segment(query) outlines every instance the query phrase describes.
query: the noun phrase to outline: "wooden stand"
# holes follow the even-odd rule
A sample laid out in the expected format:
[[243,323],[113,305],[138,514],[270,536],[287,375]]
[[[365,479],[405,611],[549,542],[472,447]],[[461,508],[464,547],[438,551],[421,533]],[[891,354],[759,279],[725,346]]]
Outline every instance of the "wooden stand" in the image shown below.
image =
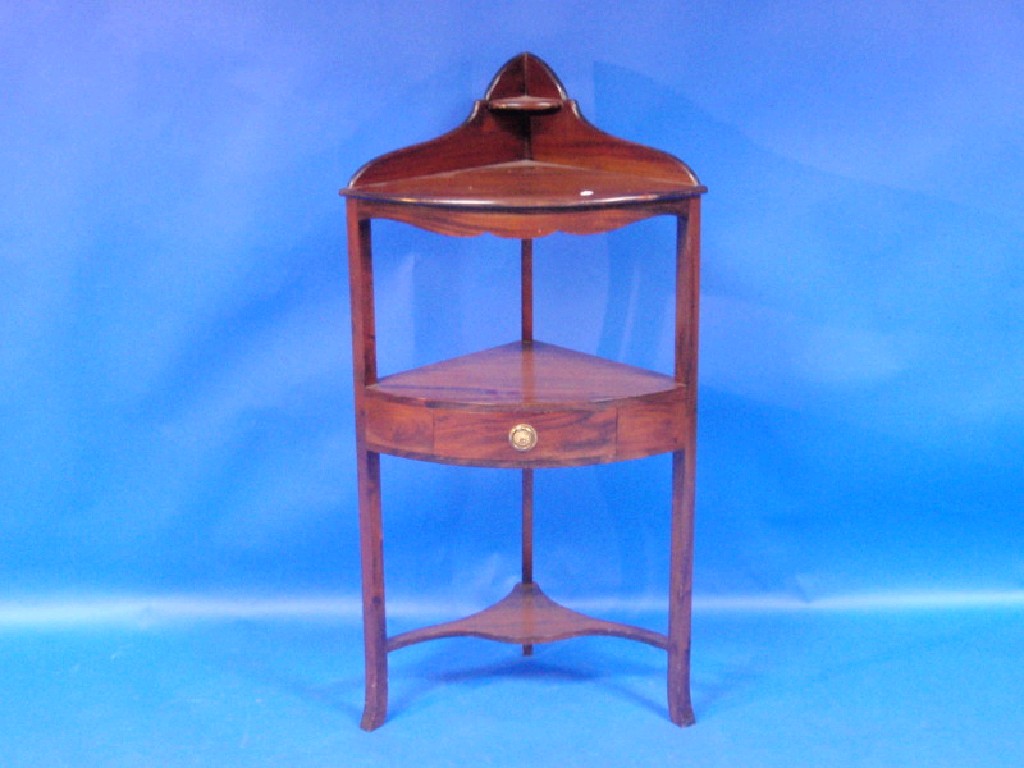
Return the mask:
[[[503,66],[464,124],[437,139],[382,156],[365,165],[341,192],[347,199],[367,698],[361,726],[369,731],[383,724],[387,709],[387,653],[420,641],[468,635],[517,644],[529,655],[533,645],[583,635],[615,635],[666,649],[668,657],[668,705],[670,720],[682,726],[694,722],[689,689],[690,625],[696,414],[700,194],[706,191],[686,164],[663,152],[612,137],[588,124],[548,66],[531,54],[520,54]],[[497,604],[467,618],[388,637],[385,612],[379,458],[381,453],[448,464],[516,468],[522,471],[522,579],[512,592]],[[668,634],[585,616],[554,603],[532,580],[533,469],[617,461],[672,452],[671,548]],[[371,219],[396,220],[442,234],[464,236],[486,233],[521,240],[521,339],[505,345],[382,378],[377,376],[371,238]],[[605,232],[659,214],[677,218],[675,372],[667,376],[533,340],[532,240],[557,231],[581,234]]]

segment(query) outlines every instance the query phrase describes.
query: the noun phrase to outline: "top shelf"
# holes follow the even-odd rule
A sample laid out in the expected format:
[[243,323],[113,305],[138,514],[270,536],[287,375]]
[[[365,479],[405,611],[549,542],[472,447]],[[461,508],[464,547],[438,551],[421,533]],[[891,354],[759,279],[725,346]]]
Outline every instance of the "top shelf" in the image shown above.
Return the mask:
[[622,172],[533,160],[513,161],[368,184],[342,192],[347,196],[368,200],[418,206],[516,211],[521,210],[558,210],[581,209],[672,201],[700,195],[704,188],[670,179],[653,178]]
[[523,95],[500,98],[492,98],[487,103],[490,110],[497,111],[507,111],[540,113],[558,111],[563,103],[563,98],[555,98]]
[[447,209],[470,214],[484,212],[519,214],[552,213],[651,206],[697,197],[706,191],[688,165],[670,154],[603,133],[583,118],[576,102],[568,98],[562,84],[545,63],[526,52],[505,63],[463,124],[438,138],[380,156],[362,167],[340,193],[351,200],[396,207]]

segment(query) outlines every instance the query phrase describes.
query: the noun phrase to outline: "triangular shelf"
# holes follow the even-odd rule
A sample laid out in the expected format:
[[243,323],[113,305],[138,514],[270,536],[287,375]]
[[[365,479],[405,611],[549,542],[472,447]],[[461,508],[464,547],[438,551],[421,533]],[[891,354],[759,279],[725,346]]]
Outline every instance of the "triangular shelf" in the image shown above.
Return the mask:
[[531,407],[560,406],[578,404],[592,405],[671,392],[680,385],[670,376],[538,341],[518,341],[384,377],[368,388],[374,394],[436,407],[445,405],[502,406],[513,405]]
[[572,637],[592,635],[622,637],[666,649],[669,641],[665,635],[640,627],[594,618],[567,608],[555,602],[544,593],[537,584],[519,582],[505,598],[484,610],[462,619],[406,632],[389,638],[387,650],[394,650],[423,641],[449,637],[471,636],[504,642],[526,645],[552,642]]

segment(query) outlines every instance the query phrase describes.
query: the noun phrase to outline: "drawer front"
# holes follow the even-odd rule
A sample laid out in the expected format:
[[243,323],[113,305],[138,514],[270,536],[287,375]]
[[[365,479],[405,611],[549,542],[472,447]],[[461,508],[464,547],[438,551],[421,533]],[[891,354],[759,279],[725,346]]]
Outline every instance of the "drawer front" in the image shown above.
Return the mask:
[[683,389],[679,388],[660,395],[622,405],[618,411],[617,438],[617,458],[621,460],[635,458],[683,449],[689,431],[690,419],[687,412]]
[[371,397],[366,400],[365,438],[369,450],[426,460],[485,466],[553,466],[626,460],[681,449],[690,430],[683,391],[679,388],[654,397],[630,401],[596,410],[571,409],[562,411],[538,412],[512,409],[504,411],[438,408]]
[[599,461],[611,460],[615,454],[616,430],[616,409],[608,408],[596,411],[575,410],[543,413],[516,411],[503,412],[460,410],[435,411],[434,420],[434,453],[441,460],[464,462],[482,462],[493,465],[513,465],[553,464],[588,460]]
[[429,455],[433,448],[433,416],[430,410],[420,406],[391,402],[376,398],[367,398],[365,426],[367,446],[370,450],[401,455]]

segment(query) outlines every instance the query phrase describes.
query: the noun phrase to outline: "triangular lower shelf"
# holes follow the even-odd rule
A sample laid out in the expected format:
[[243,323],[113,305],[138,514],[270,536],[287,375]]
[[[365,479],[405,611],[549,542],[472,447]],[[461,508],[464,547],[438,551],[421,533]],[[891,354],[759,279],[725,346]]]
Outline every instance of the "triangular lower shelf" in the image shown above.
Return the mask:
[[424,641],[449,637],[472,636],[503,642],[525,645],[552,642],[572,637],[591,635],[621,637],[666,649],[669,641],[664,634],[636,626],[597,619],[569,609],[553,601],[534,583],[519,582],[510,594],[494,605],[462,619],[417,629],[390,637],[387,650],[391,651]]

